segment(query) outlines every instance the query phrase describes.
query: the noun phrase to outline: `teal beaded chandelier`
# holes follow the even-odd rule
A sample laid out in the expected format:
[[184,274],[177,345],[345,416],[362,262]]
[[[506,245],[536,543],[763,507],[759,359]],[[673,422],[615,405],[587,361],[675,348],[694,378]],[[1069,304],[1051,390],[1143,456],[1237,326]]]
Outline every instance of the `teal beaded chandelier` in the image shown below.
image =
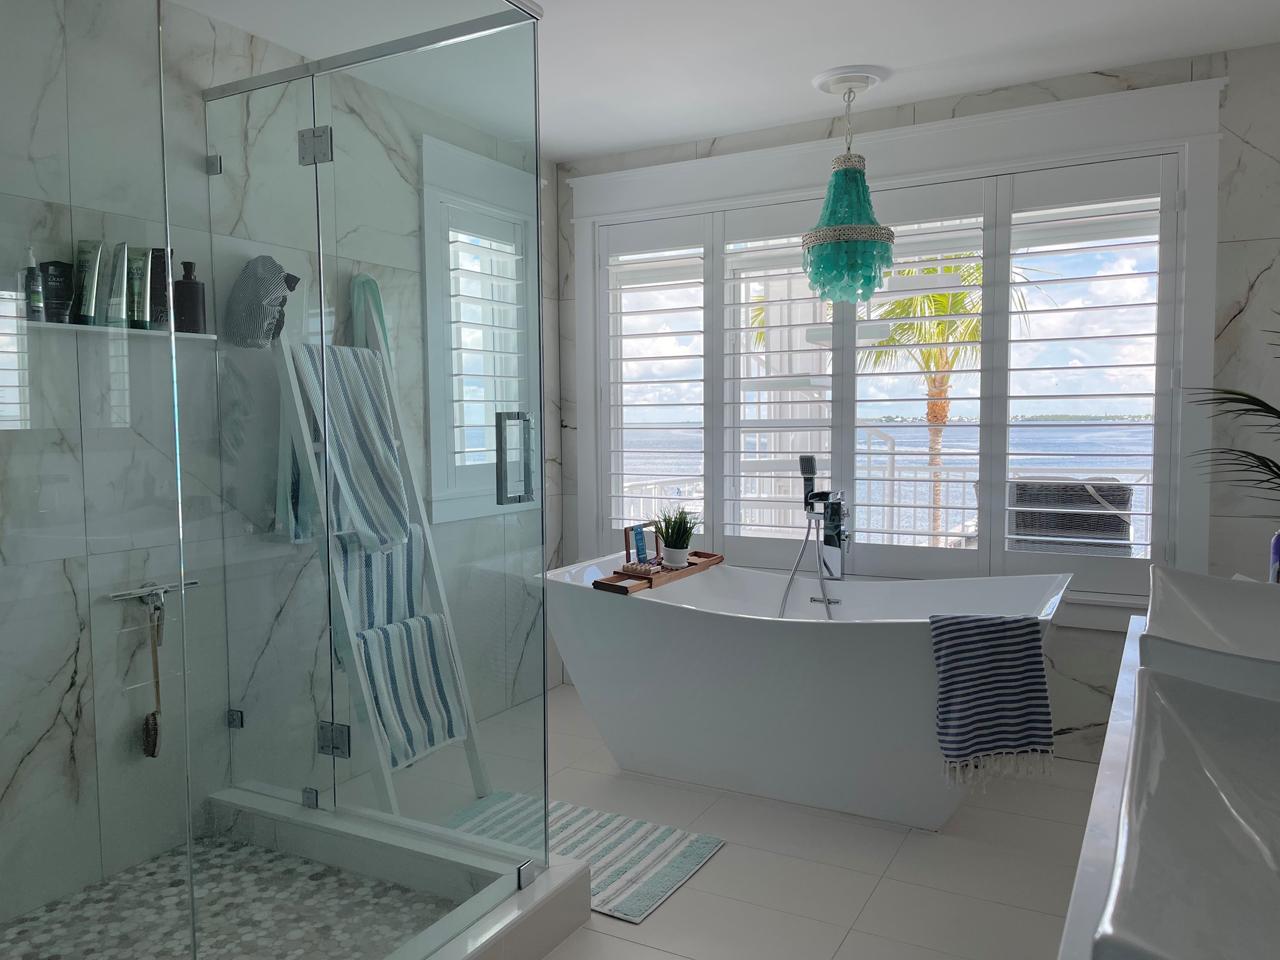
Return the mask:
[[823,208],[816,226],[803,236],[804,269],[815,292],[824,299],[835,301],[868,301],[882,283],[885,271],[892,266],[893,231],[876,220],[865,175],[866,162],[864,156],[852,152],[851,108],[858,88],[865,89],[879,80],[879,74],[864,67],[844,67],[815,77],[814,84],[829,93],[842,88],[845,105],[845,152],[834,159]]

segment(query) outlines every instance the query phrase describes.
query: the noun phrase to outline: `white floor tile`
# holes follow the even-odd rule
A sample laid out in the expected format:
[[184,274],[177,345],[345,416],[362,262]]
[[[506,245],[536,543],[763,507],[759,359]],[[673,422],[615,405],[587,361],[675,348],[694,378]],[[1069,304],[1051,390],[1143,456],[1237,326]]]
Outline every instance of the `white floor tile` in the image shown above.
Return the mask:
[[719,794],[709,790],[675,785],[627,775],[608,775],[569,767],[552,775],[549,782],[551,798],[585,806],[601,811],[620,814],[670,826],[686,828],[717,799]]
[[851,819],[840,819],[809,813],[802,807],[736,795],[724,796],[693,823],[694,830],[713,834],[729,841],[785,855],[829,864],[876,875],[881,874],[893,857],[906,834]]
[[1059,757],[1055,758],[1053,774],[1050,782],[1054,785],[1069,789],[1082,790],[1092,793],[1098,771],[1098,764],[1072,760]]
[[600,735],[594,723],[587,714],[575,687],[566,684],[555,688],[547,693],[548,729],[554,732],[600,740]]
[[576,768],[607,774],[618,774],[622,771],[607,748],[603,741],[597,741],[594,746],[575,759],[570,765]]
[[[424,787],[429,788],[432,781],[439,778],[465,787],[472,784],[471,770],[462,744],[452,744],[432,754],[405,770],[394,774],[394,780],[397,791],[413,791]],[[544,791],[543,765],[541,759],[515,757],[487,750],[482,747],[481,758],[493,789],[539,795]]]
[[630,941],[624,940],[584,927],[576,931],[549,954],[546,960],[671,960],[675,955]]
[[914,832],[908,836],[886,872],[886,876],[903,881],[1051,914],[1065,915],[1074,877],[1074,868],[1019,856],[985,843],[940,833]]
[[1036,818],[973,806],[962,806],[941,831],[946,835],[966,838],[1023,856],[1052,863],[1074,867],[1077,862],[1084,835],[1084,826]]
[[1053,960],[1056,956],[1063,923],[1062,918],[885,878],[880,883],[855,924],[855,930],[953,954],[966,960]]
[[1045,781],[1017,779],[999,779],[972,791],[966,801],[969,805],[1080,825],[1086,823],[1091,800],[1090,791],[1064,788]]
[[850,927],[876,886],[877,876],[735,844],[727,844],[688,881],[693,887],[707,892],[846,927]]
[[957,960],[953,954],[947,954],[926,948],[887,939],[855,931],[851,931],[833,960]]
[[631,924],[593,913],[587,924],[589,928],[697,960],[831,960],[846,934],[845,928],[692,889],[687,885],[674,894],[641,924]]

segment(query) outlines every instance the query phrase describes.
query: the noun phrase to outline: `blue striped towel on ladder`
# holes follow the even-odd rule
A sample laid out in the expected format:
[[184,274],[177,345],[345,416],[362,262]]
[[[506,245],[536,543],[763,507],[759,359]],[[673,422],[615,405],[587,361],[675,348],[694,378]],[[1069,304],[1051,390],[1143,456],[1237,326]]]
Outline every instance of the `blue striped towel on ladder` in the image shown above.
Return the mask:
[[405,767],[438,748],[466,736],[467,731],[456,670],[442,618],[432,614],[363,630],[354,635],[356,652],[368,682],[382,747],[387,751],[391,769]]
[[387,550],[406,541],[409,535],[407,500],[391,412],[390,390],[379,354],[364,348],[295,344],[292,350],[300,384],[313,411],[328,411],[328,464],[338,489],[332,509],[335,528],[352,531],[367,550]]
[[949,780],[956,783],[982,782],[992,776],[1049,773],[1053,752],[1052,724],[1039,619],[1032,617],[966,616],[931,616],[929,620],[938,683],[937,734]]

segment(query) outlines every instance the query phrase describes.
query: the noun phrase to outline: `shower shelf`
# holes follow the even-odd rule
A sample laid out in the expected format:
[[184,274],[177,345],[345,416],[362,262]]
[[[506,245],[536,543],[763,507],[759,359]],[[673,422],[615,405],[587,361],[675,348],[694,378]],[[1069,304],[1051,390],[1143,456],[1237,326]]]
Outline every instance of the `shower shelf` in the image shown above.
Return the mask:
[[[17,319],[17,332],[49,331],[78,332],[101,335],[117,334],[124,332],[131,336],[168,338],[171,332],[164,330],[146,330],[123,327],[98,326]],[[192,340],[217,341],[217,334],[177,332],[175,336],[180,340]]]

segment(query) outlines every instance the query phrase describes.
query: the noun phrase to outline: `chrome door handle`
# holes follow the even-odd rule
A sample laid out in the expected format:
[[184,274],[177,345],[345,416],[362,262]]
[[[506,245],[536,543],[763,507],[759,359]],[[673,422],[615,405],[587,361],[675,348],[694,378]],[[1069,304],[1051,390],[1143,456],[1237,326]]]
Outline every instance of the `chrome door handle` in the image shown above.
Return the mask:
[[[532,421],[529,413],[521,411],[498,411],[494,417],[497,437],[496,450],[496,504],[501,505],[533,501],[532,434]],[[508,432],[514,423],[520,423],[520,437],[519,441],[521,468],[520,484],[513,492],[508,449]]]

